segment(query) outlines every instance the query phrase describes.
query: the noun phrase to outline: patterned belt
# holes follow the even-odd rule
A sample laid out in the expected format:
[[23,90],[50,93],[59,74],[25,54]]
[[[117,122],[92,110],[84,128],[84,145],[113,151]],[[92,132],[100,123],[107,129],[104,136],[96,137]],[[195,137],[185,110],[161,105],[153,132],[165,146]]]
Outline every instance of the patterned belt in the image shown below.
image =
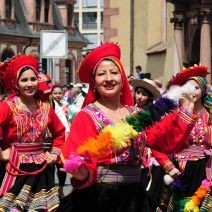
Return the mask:
[[189,147],[184,149],[178,153],[175,154],[175,157],[180,161],[187,160],[185,161],[190,160],[192,160],[193,157],[195,161],[196,158],[203,158],[205,157],[204,150],[207,150],[207,147],[204,145],[190,145]]
[[38,174],[43,171],[46,167],[47,164],[45,163],[43,167],[40,169],[33,172],[27,172],[19,169],[20,163],[20,158],[19,156],[23,154],[35,154],[42,153],[43,151],[43,143],[33,144],[35,143],[31,143],[27,144],[13,144],[10,148],[10,152],[9,161],[6,165],[6,173],[3,180],[0,190],[0,196],[4,195],[12,186],[14,183],[17,176],[26,175],[34,175]]
[[204,150],[205,155],[209,157],[209,158],[206,164],[206,178],[211,181],[212,179],[212,149],[207,149],[209,150]]
[[131,183],[140,182],[141,173],[141,169],[140,166],[122,165],[110,165],[106,166],[99,166],[98,169],[98,173],[97,182],[100,183]]

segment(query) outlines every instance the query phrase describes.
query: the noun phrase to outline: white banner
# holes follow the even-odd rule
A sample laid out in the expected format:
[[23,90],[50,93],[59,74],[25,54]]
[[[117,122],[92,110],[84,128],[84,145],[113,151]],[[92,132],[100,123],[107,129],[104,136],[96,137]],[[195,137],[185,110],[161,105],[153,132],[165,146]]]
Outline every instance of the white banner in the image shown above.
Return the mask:
[[42,30],[40,33],[40,57],[43,58],[67,58],[68,54],[68,36],[67,31],[53,30]]

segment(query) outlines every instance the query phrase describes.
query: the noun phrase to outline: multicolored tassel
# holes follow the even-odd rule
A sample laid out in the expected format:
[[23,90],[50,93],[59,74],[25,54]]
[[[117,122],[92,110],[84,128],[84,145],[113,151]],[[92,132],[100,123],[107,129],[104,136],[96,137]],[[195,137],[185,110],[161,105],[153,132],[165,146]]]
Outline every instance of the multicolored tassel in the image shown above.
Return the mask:
[[85,152],[89,152],[90,153],[95,157],[100,157],[103,155],[107,155],[111,150],[118,151],[131,145],[131,140],[135,138],[138,134],[136,130],[134,130],[132,126],[125,122],[119,122],[113,126],[109,125],[104,128],[95,138],[89,138],[85,141],[84,145],[80,146],[77,150],[77,153],[81,154]]
[[211,184],[209,180],[206,179],[202,181],[201,185],[190,199],[186,201],[185,199],[181,201],[180,205],[182,206],[180,207],[184,209],[180,211],[188,212],[192,211],[193,212],[200,212],[199,207],[202,201],[203,201],[207,194],[210,188]]

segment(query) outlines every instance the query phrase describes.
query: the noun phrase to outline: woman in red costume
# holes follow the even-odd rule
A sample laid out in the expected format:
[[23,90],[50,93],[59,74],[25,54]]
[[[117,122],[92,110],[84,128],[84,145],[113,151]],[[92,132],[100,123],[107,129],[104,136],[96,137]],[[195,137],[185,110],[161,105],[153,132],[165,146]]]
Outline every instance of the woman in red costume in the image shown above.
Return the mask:
[[[113,43],[105,43],[90,52],[82,62],[79,68],[79,77],[82,82],[89,83],[89,90],[84,102],[83,108],[76,116],[72,124],[70,133],[62,151],[62,159],[64,162],[64,170],[71,174],[71,183],[74,188],[70,195],[66,196],[62,201],[57,211],[71,211],[82,212],[86,211],[105,212],[115,211],[129,212],[142,211],[140,203],[140,180],[141,172],[140,168],[141,160],[141,153],[145,143],[150,147],[164,152],[169,153],[174,151],[182,146],[182,141],[190,132],[195,122],[191,115],[185,113],[192,114],[193,104],[190,100],[185,98],[183,111],[175,111],[160,122],[139,133],[124,119],[133,115],[139,110],[132,105],[134,105],[128,81],[127,80],[124,69],[120,61],[120,49],[118,45]],[[164,142],[160,143],[161,139]]]
[[[57,159],[60,153],[65,138],[65,129],[52,108],[48,102],[44,101],[47,97],[48,87],[42,82],[38,80],[39,62],[34,56],[26,55],[17,55],[1,64],[0,69],[1,83],[7,95],[6,99],[0,103],[0,166],[0,211],[55,211],[59,204],[58,193],[54,183],[54,166],[52,165]],[[44,152],[43,144],[46,138],[47,127],[51,133],[53,138],[51,152]]]
[[158,159],[163,168],[169,164],[170,171],[174,170],[178,170],[178,175],[179,175],[173,183],[164,188],[164,195],[162,196],[161,205],[159,211],[212,211],[212,195],[211,191],[212,181],[212,135],[211,118],[212,100],[211,89],[211,85],[207,83],[206,76],[208,73],[206,66],[196,66],[198,65],[183,70],[170,80],[168,87],[179,86],[179,90],[182,86],[195,87],[195,92],[193,96],[194,104],[194,112],[198,115],[198,119],[188,137],[186,138],[181,150],[172,155],[172,162],[168,157],[165,161],[163,157]]

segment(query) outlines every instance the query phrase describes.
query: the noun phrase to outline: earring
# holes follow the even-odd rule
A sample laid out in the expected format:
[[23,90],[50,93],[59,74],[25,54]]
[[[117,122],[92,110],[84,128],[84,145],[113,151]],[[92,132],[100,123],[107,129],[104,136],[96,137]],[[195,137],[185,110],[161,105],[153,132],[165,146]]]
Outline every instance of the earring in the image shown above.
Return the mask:
[[17,90],[16,93],[16,95],[19,95],[19,90]]
[[16,95],[20,94],[19,93],[19,87],[16,85],[15,84]]

